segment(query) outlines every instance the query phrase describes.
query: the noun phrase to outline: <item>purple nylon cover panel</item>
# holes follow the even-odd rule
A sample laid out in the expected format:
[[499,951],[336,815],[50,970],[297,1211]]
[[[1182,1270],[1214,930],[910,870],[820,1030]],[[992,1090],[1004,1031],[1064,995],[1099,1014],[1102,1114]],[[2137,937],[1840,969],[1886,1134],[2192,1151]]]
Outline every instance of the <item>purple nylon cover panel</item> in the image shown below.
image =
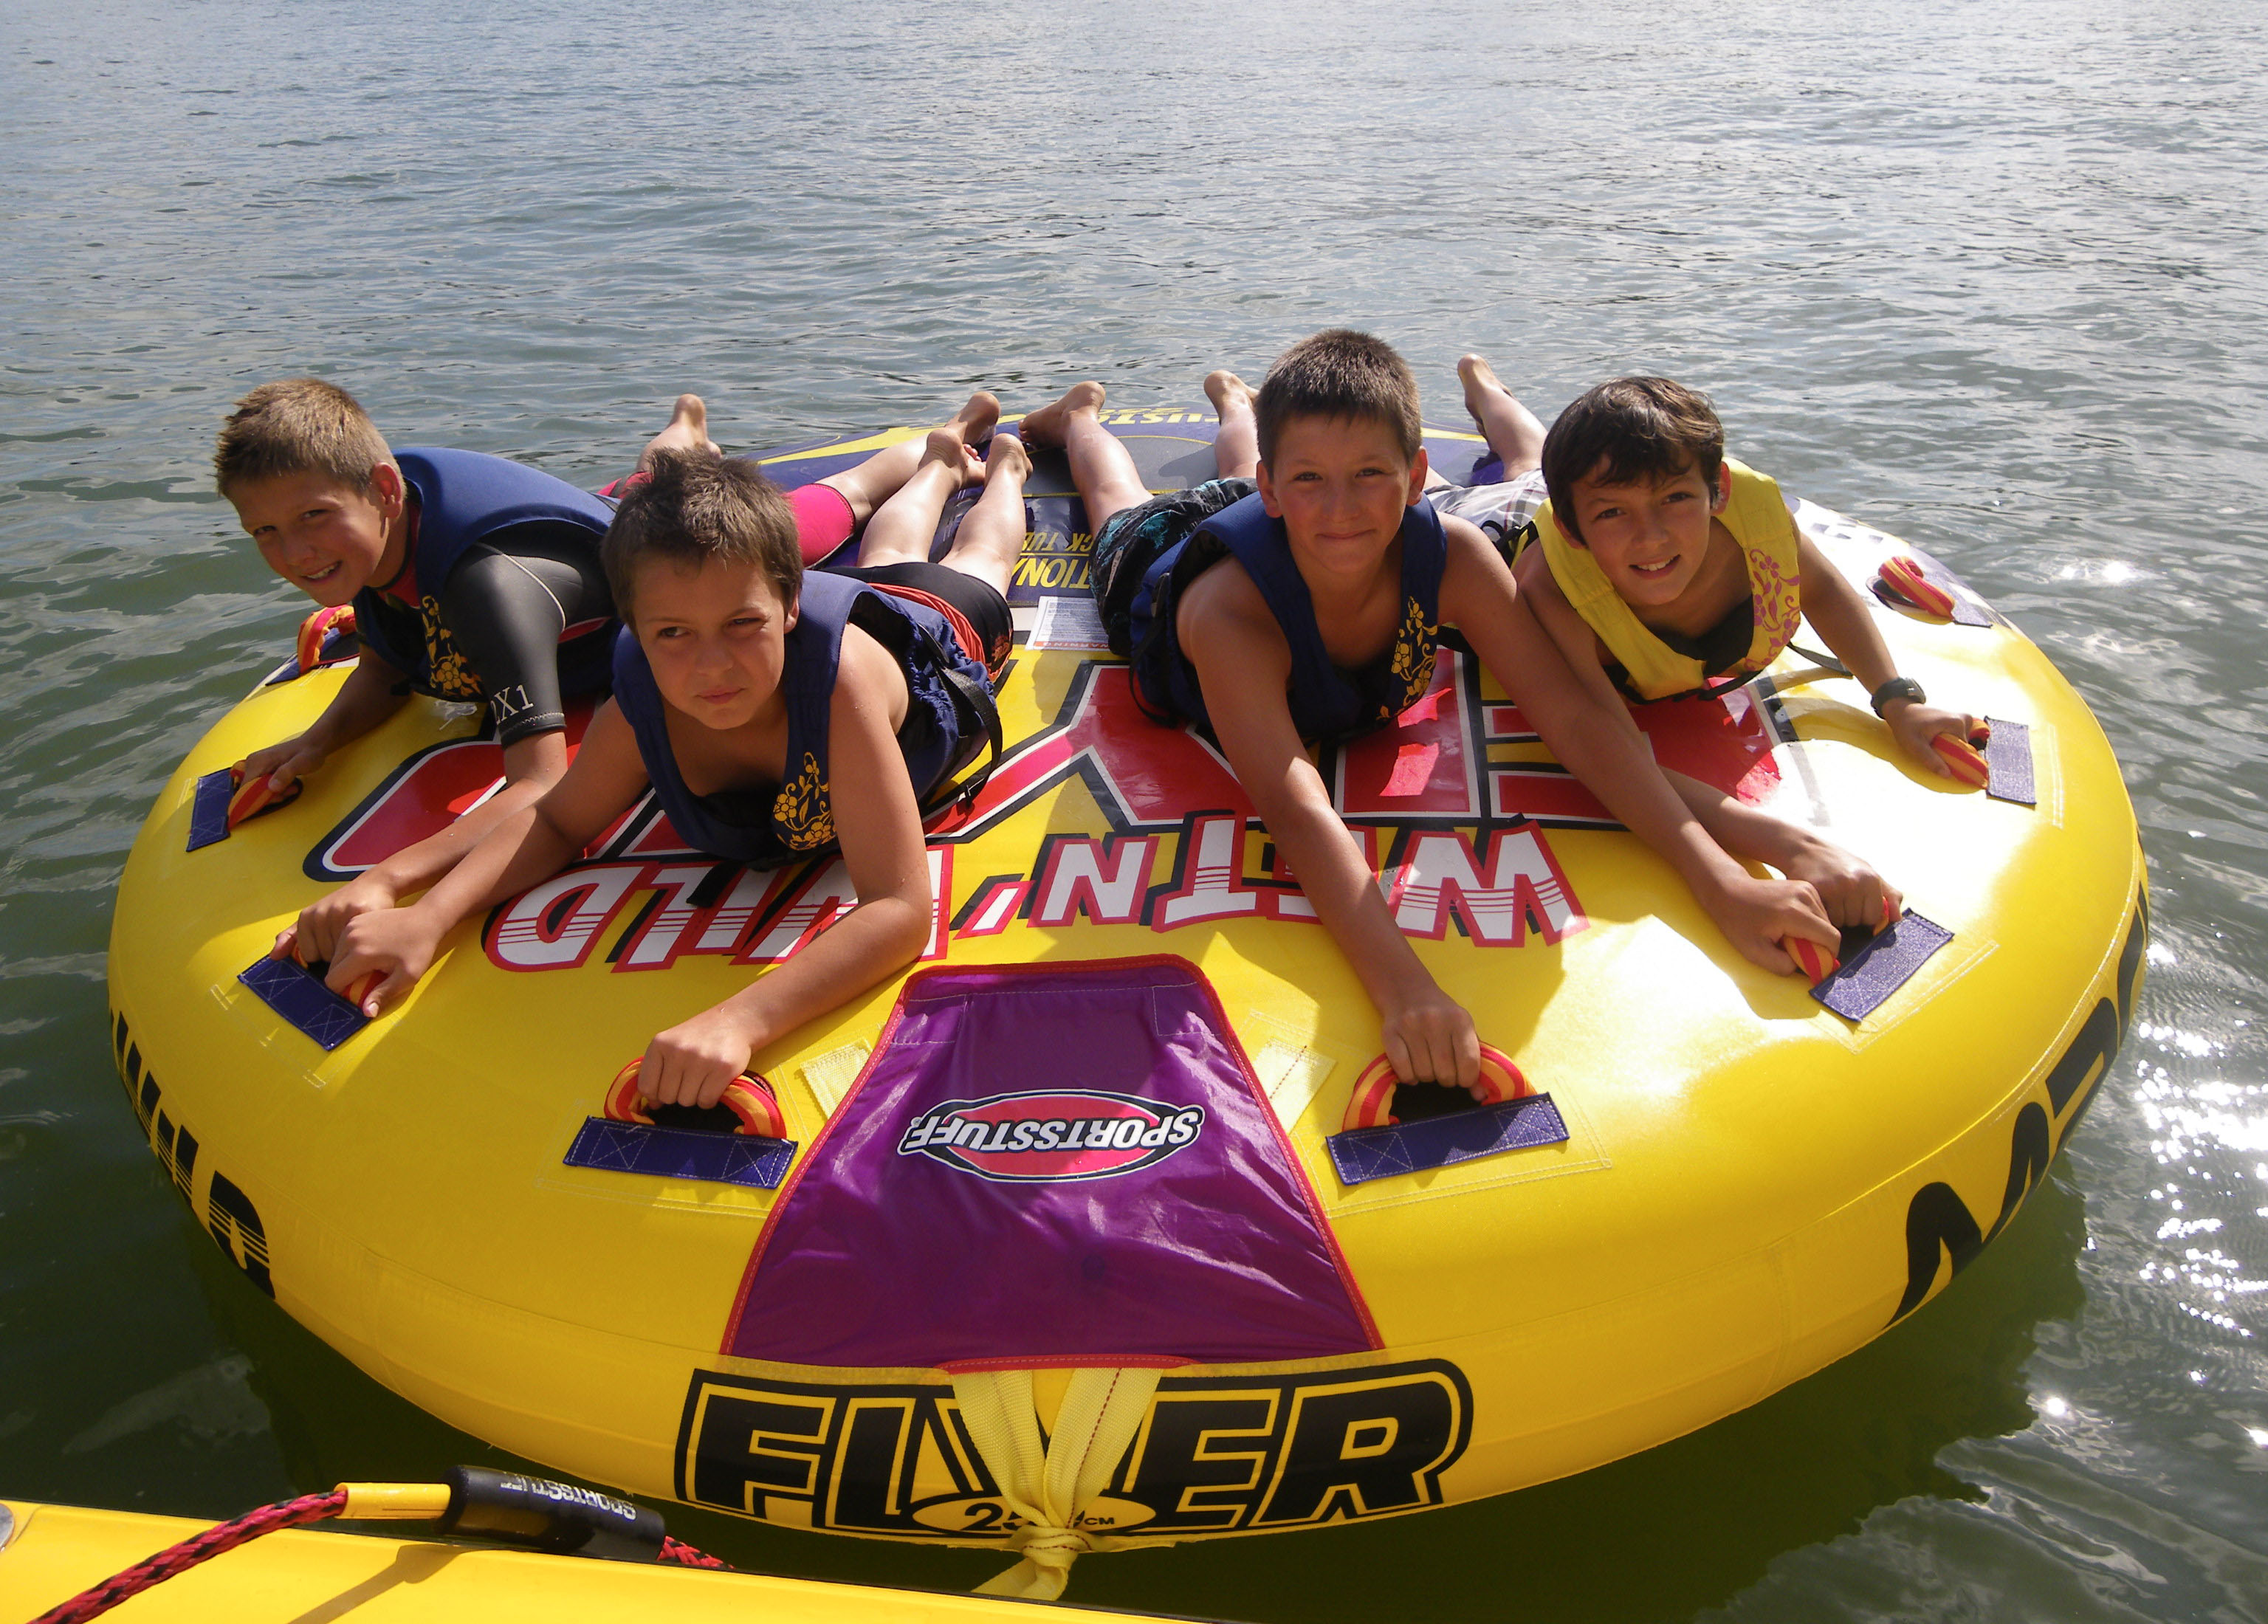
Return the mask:
[[1046,966],[931,970],[909,979],[875,1054],[798,1168],[760,1238],[723,1345],[729,1355],[814,1365],[860,1367],[1271,1361],[1363,1352],[1379,1345],[1309,1188],[1209,985],[1186,960],[1159,959]]

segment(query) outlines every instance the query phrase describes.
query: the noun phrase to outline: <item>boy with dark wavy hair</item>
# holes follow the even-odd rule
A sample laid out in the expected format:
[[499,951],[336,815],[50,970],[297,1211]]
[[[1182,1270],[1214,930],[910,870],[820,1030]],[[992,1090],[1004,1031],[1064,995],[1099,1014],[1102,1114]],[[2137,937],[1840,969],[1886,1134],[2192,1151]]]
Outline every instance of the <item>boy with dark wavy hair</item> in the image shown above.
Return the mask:
[[1799,530],[1775,481],[1725,454],[1723,425],[1706,396],[1666,378],[1631,375],[1596,386],[1567,407],[1546,434],[1477,356],[1461,362],[1469,407],[1506,466],[1505,485],[1438,494],[1437,506],[1494,520],[1515,561],[1514,579],[1572,667],[1603,702],[1614,692],[1638,702],[1728,690],[1768,667],[1806,621],[1865,689],[1905,757],[1934,774],[1951,775],[1933,739],[1970,739],[1977,718],[1929,705],[1919,683],[1901,676],[1862,596]]

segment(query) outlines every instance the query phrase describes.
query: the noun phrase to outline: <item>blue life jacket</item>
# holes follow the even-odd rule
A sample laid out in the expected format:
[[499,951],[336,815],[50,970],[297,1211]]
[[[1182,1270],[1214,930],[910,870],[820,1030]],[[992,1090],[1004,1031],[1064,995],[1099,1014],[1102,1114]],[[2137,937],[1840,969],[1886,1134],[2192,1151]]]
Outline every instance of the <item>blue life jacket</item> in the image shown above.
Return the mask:
[[[613,517],[613,505],[556,477],[499,456],[430,447],[397,451],[394,458],[419,507],[413,560],[423,646],[406,646],[386,628],[385,593],[369,585],[356,595],[358,636],[383,658],[410,676],[415,689],[446,699],[472,702],[484,697],[481,678],[456,648],[441,618],[440,599],[450,572],[468,548],[511,527],[531,523],[554,523],[587,533],[593,555]],[[563,694],[603,689],[607,667],[601,659],[593,669],[561,672]],[[596,635],[588,640],[603,654],[608,640]]]
[[1179,644],[1176,620],[1180,595],[1195,578],[1225,557],[1233,556],[1249,575],[1286,636],[1292,659],[1285,700],[1302,739],[1330,741],[1380,726],[1423,697],[1432,685],[1439,626],[1439,592],[1447,558],[1445,532],[1431,504],[1422,500],[1406,508],[1401,529],[1403,611],[1393,647],[1359,670],[1343,670],[1331,663],[1315,620],[1311,596],[1292,557],[1282,521],[1269,516],[1256,494],[1211,516],[1151,563],[1133,599],[1131,659],[1136,699],[1153,719],[1168,723],[1187,720],[1211,732],[1197,673]]
[[786,777],[776,790],[696,795],[683,780],[669,739],[664,701],[642,649],[627,626],[617,635],[614,653],[614,698],[633,731],[654,794],[679,836],[702,852],[762,869],[836,850],[828,774],[829,723],[844,628],[854,622],[895,654],[906,673],[909,706],[897,737],[911,783],[924,815],[948,802],[972,797],[990,769],[959,785],[952,778],[989,740],[996,761],[1000,749],[999,724],[983,667],[966,653],[946,618],[925,604],[834,575],[814,571],[803,576],[797,623],[784,636],[785,657],[779,686],[786,704]]

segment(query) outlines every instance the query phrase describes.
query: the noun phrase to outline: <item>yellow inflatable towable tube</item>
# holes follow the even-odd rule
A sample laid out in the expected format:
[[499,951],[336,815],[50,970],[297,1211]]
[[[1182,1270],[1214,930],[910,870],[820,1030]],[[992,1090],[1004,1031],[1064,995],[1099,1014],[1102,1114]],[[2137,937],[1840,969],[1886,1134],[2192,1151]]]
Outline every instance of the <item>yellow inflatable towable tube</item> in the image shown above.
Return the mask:
[[[1965,783],[1903,764],[1856,683],[1786,657],[1745,689],[1641,710],[1660,760],[1830,834],[1896,878],[1912,912],[1815,988],[1739,959],[1663,863],[1606,818],[1450,640],[1425,701],[1321,764],[1417,952],[1498,1054],[1488,1103],[1382,1082],[1375,1015],[1219,756],[1195,735],[1149,724],[1099,636],[1086,585],[1086,530],[1060,467],[1042,461],[1017,592],[1020,647],[999,701],[1009,748],[973,809],[932,835],[935,925],[921,964],[762,1053],[753,1104],[718,1122],[647,1121],[615,1074],[651,1035],[798,951],[852,899],[837,863],[750,873],[691,853],[653,813],[634,812],[570,870],[465,927],[405,1006],[372,1023],[266,952],[298,908],[485,794],[501,767],[468,711],[419,701],[324,768],[295,803],[226,828],[227,765],[312,719],[342,680],[336,637],[263,680],[198,744],[157,802],[122,878],[109,962],[117,1059],[142,1121],[192,1207],[255,1286],[381,1382],[466,1431],[601,1483],[816,1531],[990,1547],[1024,1557],[1006,1588],[1049,1595],[1079,1553],[1414,1512],[1576,1473],[1707,1424],[1847,1354],[1920,1306],[2007,1224],[2085,1108],[2131,1018],[2145,950],[2145,874],[2130,803],[2102,730],[2038,650],[1933,559],[1805,503],[1797,522],[1872,599],[1900,669],[1993,724]],[[1111,411],[1154,489],[1211,472],[1209,413]],[[787,484],[827,474],[900,434],[770,459]],[[1470,462],[1469,437],[1432,434],[1436,467]]]

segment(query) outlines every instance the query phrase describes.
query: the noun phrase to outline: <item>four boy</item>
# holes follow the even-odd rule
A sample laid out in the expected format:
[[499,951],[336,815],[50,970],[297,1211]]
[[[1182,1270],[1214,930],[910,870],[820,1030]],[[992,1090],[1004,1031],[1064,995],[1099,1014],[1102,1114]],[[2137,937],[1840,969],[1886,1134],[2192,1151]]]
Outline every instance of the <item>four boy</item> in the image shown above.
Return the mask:
[[[711,1104],[756,1050],[912,961],[932,908],[921,824],[927,800],[966,763],[1009,637],[1005,589],[1023,537],[1024,453],[986,395],[927,438],[872,517],[855,570],[804,573],[798,507],[753,468],[718,458],[692,396],[649,452],[650,477],[622,489],[622,510],[502,459],[446,452],[388,454],[374,433],[298,467],[231,452],[276,391],[300,390],[344,416],[306,380],[254,392],[223,434],[219,480],[273,568],[323,603],[369,604],[369,654],[314,727],[250,759],[247,770],[297,775],[391,709],[401,678],[446,696],[488,698],[507,750],[508,790],[306,915],[278,948],[328,962],[334,988],[379,979],[364,1006],[374,1014],[408,990],[455,922],[560,868],[651,784],[683,836],[716,855],[760,865],[840,848],[861,902],[809,948],[718,1006],[656,1036],[640,1084],[658,1101]],[[1680,674],[1762,669],[1793,629],[1799,599],[1888,710],[1899,742],[1929,760],[1928,734],[1969,728],[1898,679],[1862,605],[1793,532],[1774,489],[1724,459],[1706,403],[1653,379],[1606,386],[1607,410],[1585,396],[1550,436],[1469,356],[1466,399],[1514,476],[1541,461],[1552,500],[1528,525],[1543,539],[1512,566],[1466,517],[1498,495],[1441,491],[1445,518],[1429,500],[1414,378],[1393,350],[1368,335],[1332,329],[1292,348],[1256,392],[1226,371],[1205,379],[1219,416],[1219,481],[1152,500],[1101,418],[1102,386],[1086,382],[1022,422],[1024,438],[1064,445],[1096,534],[1094,588],[1145,710],[1212,735],[1379,1011],[1387,1055],[1403,1080],[1475,1085],[1479,1038],[1396,930],[1363,853],[1334,811],[1308,747],[1386,723],[1429,688],[1440,626],[1453,622],[1563,763],[1669,863],[1742,953],[1775,971],[1793,968],[1785,942],[1836,946],[1838,924],[1881,925],[1898,897],[1874,871],[1814,835],[1656,768],[1609,680],[1612,665],[1647,699]],[[568,769],[554,694],[610,678],[615,690]],[[985,489],[942,564],[926,555],[946,497],[977,481]],[[606,672],[584,658],[579,637],[609,645]],[[1741,859],[1771,863],[1785,878],[1756,878]],[[387,599],[414,606],[421,643]]]

